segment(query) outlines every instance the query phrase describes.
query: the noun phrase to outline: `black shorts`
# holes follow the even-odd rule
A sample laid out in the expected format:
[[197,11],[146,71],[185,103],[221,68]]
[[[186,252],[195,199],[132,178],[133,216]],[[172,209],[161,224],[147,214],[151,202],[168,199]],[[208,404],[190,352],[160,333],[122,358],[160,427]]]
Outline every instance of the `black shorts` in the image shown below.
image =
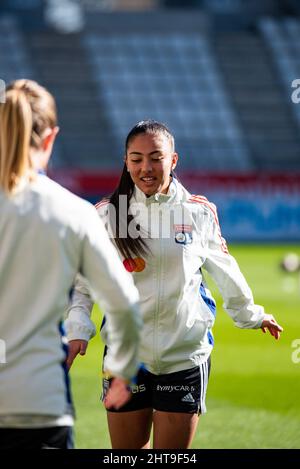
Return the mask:
[[27,449],[33,450],[48,449],[73,449],[73,444],[72,427],[66,427],[56,426],[58,427],[40,428],[0,428],[0,450]]
[[[192,413],[202,414],[206,412],[205,400],[210,370],[210,357],[206,362],[193,368],[177,372],[159,375],[155,375],[144,369],[140,370],[137,376],[136,384],[131,385],[132,397],[128,403],[119,409],[110,408],[109,411],[116,412],[123,412],[139,410],[146,408],[152,408],[156,410],[169,412]],[[105,398],[112,379],[103,379],[103,385],[102,400]]]

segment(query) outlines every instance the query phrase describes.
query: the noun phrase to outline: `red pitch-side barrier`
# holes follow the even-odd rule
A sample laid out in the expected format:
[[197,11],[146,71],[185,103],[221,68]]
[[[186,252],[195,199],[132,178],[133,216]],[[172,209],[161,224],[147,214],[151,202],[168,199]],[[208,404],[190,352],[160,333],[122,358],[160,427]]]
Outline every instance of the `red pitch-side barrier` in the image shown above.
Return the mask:
[[[178,174],[179,178],[189,191],[202,193],[214,191],[227,191],[231,189],[237,191],[245,192],[255,190],[271,192],[279,190],[289,193],[300,193],[300,173],[262,173],[256,172],[244,174],[240,174],[220,173],[216,174],[197,172],[184,172]],[[111,194],[117,184],[120,176],[117,172],[98,171],[79,169],[61,169],[49,171],[49,176],[73,192],[87,198]]]

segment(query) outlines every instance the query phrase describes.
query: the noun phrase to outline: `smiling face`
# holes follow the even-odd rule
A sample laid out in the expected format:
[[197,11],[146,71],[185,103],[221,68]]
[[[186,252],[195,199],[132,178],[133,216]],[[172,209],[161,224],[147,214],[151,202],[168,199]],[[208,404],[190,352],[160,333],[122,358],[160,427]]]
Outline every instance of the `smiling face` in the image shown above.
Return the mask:
[[174,151],[172,144],[169,138],[162,133],[143,133],[136,136],[130,141],[127,149],[127,153],[125,157],[125,161],[131,177],[136,186],[148,197],[156,193],[167,193],[170,182],[170,172],[176,167],[178,156]]

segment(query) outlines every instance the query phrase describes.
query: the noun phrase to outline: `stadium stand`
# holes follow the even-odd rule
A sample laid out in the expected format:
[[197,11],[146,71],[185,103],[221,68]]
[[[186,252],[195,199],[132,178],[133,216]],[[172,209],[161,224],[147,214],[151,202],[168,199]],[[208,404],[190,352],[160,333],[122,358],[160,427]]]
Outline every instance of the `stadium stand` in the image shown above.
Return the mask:
[[[229,170],[243,171],[251,168],[251,162],[219,71],[217,62],[209,43],[208,25],[199,26],[203,20],[202,15],[191,15],[185,14],[185,29],[182,28],[182,14],[174,13],[168,20],[168,32],[165,31],[165,22],[161,20],[161,14],[148,13],[147,18],[142,15],[131,16],[130,24],[120,32],[119,16],[109,15],[103,18],[98,27],[99,33],[89,33],[84,40],[98,90],[98,98],[104,101],[111,125],[112,132],[111,139],[123,141],[128,131],[137,121],[147,118],[153,118],[167,123],[176,135],[178,150],[182,156],[181,168],[210,169],[221,170],[225,167]],[[121,154],[113,156],[111,152],[104,164],[113,166]],[[155,23],[157,31],[152,31]]]
[[[0,16],[0,42],[1,46],[0,51],[1,75],[0,77],[6,84],[18,78],[40,79],[36,66],[35,60],[32,59],[29,49],[26,44],[26,37],[17,17],[11,14],[7,14]],[[54,158],[53,158],[58,166],[63,165],[61,143],[59,141],[54,149]]]
[[33,77],[33,70],[29,56],[23,42],[22,33],[19,28],[17,19],[11,15],[0,16],[0,42],[1,46],[0,51],[0,61],[1,79],[5,81],[6,83],[17,77],[24,76],[31,78]]
[[[300,78],[300,53],[298,49],[300,34],[300,20],[295,18],[274,19],[269,17],[260,19],[259,27],[266,42],[270,50],[279,75],[287,100],[294,115],[298,126],[298,132],[300,128],[300,107],[293,104],[291,98],[291,84],[295,78]],[[299,156],[299,148],[298,150],[298,158]]]
[[61,128],[59,158],[54,159],[56,167],[74,164],[78,168],[112,170],[119,167],[123,151],[123,142],[127,132],[137,121],[146,118],[155,118],[168,124],[177,138],[178,151],[182,156],[180,170],[195,170],[221,172],[227,171],[280,170],[284,167],[291,170],[299,168],[300,141],[299,137],[300,107],[293,105],[284,92],[291,94],[291,80],[300,75],[299,58],[296,39],[299,35],[299,20],[287,19],[279,21],[271,18],[260,20],[258,30],[223,31],[215,27],[213,16],[199,10],[157,10],[142,12],[118,12],[110,13],[94,10],[90,4],[86,17],[86,27],[81,34],[60,34],[37,21],[35,27],[27,22],[25,35],[14,16],[1,16],[1,79],[7,82],[14,77],[34,76],[48,87],[57,97]]
[[[178,172],[181,180],[195,193],[202,193],[218,204],[225,235],[232,240],[294,240],[300,238],[299,218],[300,214],[300,106],[291,101],[291,82],[300,77],[300,58],[298,48],[300,29],[297,2],[235,0],[221,1],[189,1],[189,8],[165,8],[171,2],[154,0],[142,2],[146,10],[132,11],[133,2],[100,2],[85,2],[84,29],[79,33],[63,34],[43,20],[43,0],[32,0],[26,3],[15,0],[5,0],[6,8],[0,2],[0,79],[6,82],[23,76],[36,79],[50,89],[57,99],[61,131],[52,161],[52,175],[65,186],[92,201],[110,193],[117,181],[122,162],[124,140],[128,131],[139,119],[152,118],[165,122],[175,134],[178,151],[181,157]],[[117,11],[120,4],[129,11]],[[165,9],[154,8],[164,2]],[[283,4],[288,4],[288,9],[280,11]]]
[[[290,104],[291,86],[292,79],[300,75],[294,72],[288,78],[288,87],[289,97],[284,94],[278,75],[266,46],[264,39],[256,31],[246,32],[237,33],[225,32],[217,34],[215,44],[221,68],[240,123],[253,161],[253,167],[258,170],[268,170],[277,171],[287,168],[291,170],[299,168],[299,151],[300,145],[299,134],[296,123],[293,117]],[[294,106],[296,108],[300,111],[300,107]]]
[[88,168],[92,166],[102,167],[102,155],[107,153],[108,143],[104,136],[108,133],[108,125],[105,113],[101,105],[101,101],[97,102],[95,98],[96,91],[80,40],[80,35],[76,34],[62,35],[50,30],[33,30],[26,34],[27,45],[31,53],[40,80],[47,86],[55,96],[58,104],[59,122],[61,128],[60,141],[63,161],[55,162],[56,166],[62,165]]

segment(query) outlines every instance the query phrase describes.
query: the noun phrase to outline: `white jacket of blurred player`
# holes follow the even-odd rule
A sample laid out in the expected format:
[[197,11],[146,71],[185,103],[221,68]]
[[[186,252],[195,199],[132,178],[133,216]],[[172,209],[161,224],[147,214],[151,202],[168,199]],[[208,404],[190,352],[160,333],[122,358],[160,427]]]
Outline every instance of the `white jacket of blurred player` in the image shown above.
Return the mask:
[[[95,300],[102,302],[107,313],[107,331],[113,345],[107,365],[110,373],[130,380],[137,370],[137,357],[140,317],[137,313],[138,293],[129,274],[125,270],[94,207],[69,192],[45,176],[39,175],[35,182],[20,184],[17,192],[9,197],[0,190],[0,337],[6,347],[6,363],[0,363],[0,422],[7,427],[5,416],[14,416],[14,426],[21,425],[22,419],[17,416],[35,415],[60,417],[69,412],[70,400],[65,362],[66,351],[63,342],[61,322],[69,300],[69,293],[77,273],[81,272],[88,280]],[[25,425],[33,426],[28,417]]]
[[[215,206],[207,201],[205,197],[191,195],[174,177],[167,194],[156,194],[147,198],[136,186],[130,202],[130,209],[151,253],[143,259],[137,260],[137,268],[131,272],[140,295],[140,304],[144,326],[142,332],[139,360],[154,374],[170,373],[194,367],[204,362],[210,355],[213,345],[212,327],[215,319],[215,303],[205,283],[202,270],[207,271],[216,283],[224,300],[223,306],[239,328],[259,328],[265,316],[263,307],[255,304],[251,291],[235,260],[228,252],[225,240],[222,238]],[[94,327],[89,318],[93,303],[90,298],[88,288],[79,278],[68,317],[70,338],[88,340],[94,333]],[[111,232],[108,220],[108,201],[103,200],[96,206],[99,214]],[[107,330],[105,322],[100,333],[106,343]],[[162,232],[159,229],[159,217],[161,217]],[[109,347],[105,361],[110,359]],[[132,261],[122,259],[126,265]],[[82,322],[81,330],[77,325]],[[170,216],[171,211],[176,215]],[[149,237],[150,228],[152,237]]]

